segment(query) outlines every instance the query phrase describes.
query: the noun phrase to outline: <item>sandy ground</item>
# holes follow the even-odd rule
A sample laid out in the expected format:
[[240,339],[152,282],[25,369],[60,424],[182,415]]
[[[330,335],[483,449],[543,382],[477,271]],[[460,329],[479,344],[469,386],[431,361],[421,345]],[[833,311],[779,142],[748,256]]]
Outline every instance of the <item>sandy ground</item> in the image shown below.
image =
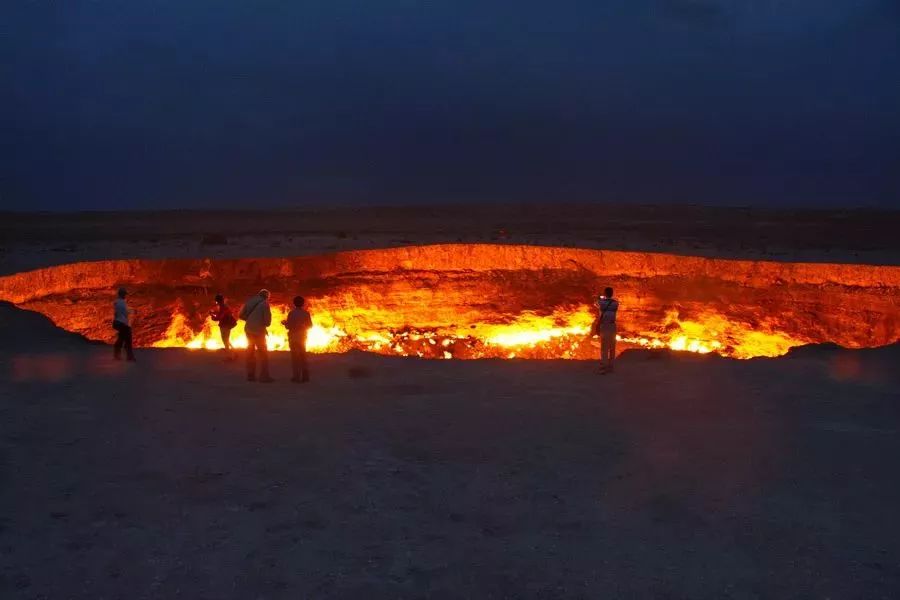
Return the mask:
[[[109,349],[58,331],[41,316],[0,305],[0,566],[0,599],[489,598],[900,598],[900,482],[893,464],[900,448],[900,348],[857,352],[808,347],[781,359],[742,362],[683,355],[665,358],[626,352],[614,377],[599,376],[591,363],[568,361],[427,361],[356,354],[312,357],[313,382],[305,387],[288,383],[287,356],[274,357],[275,384],[245,383],[240,364],[223,364],[216,355],[178,350],[138,350],[138,365],[112,362]],[[882,264],[900,264],[900,213],[755,211],[670,207],[570,207],[547,206],[212,213],[5,215],[0,220],[0,274],[68,262],[124,257],[205,257],[286,256],[419,243],[488,241],[673,252],[696,255]]]
[[501,243],[551,245],[616,250],[650,251],[702,256],[790,261],[835,262],[900,265],[900,211],[810,211],[664,206],[569,205],[548,203],[543,205],[484,205],[432,207],[321,209],[245,212],[185,212],[42,214],[0,213],[0,275],[69,262],[123,258],[221,258],[287,256],[432,243]]
[[274,357],[275,384],[247,384],[238,364],[224,365],[216,355],[178,350],[141,350],[136,366],[111,361],[110,350],[56,330],[40,316],[1,305],[0,379],[0,597],[5,599],[70,598],[719,598],[896,598],[900,593],[900,482],[893,464],[900,449],[898,347],[859,352],[810,347],[783,359],[743,361],[696,357],[652,358],[638,352],[624,355],[614,376],[598,376],[591,363],[568,361],[425,361],[364,355],[314,356],[313,382],[305,387],[287,383],[287,356]]

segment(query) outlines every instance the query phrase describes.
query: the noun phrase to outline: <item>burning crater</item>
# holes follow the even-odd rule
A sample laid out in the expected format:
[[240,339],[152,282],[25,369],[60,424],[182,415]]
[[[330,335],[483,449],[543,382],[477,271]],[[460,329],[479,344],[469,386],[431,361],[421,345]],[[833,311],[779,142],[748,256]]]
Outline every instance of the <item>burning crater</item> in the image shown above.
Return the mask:
[[[112,341],[111,307],[117,285],[130,288],[129,304],[137,310],[134,332],[136,346],[220,348],[217,327],[206,318],[215,293],[224,292],[236,313],[245,299],[264,286],[272,291],[273,321],[269,339],[270,349],[286,348],[286,334],[280,322],[293,295],[307,296],[315,325],[308,342],[313,352],[340,352],[356,349],[388,354],[434,358],[520,357],[531,358],[592,358],[598,354],[588,335],[595,315],[592,302],[598,289],[611,284],[621,302],[619,317],[620,351],[635,346],[716,353],[737,358],[784,355],[793,346],[830,341],[849,348],[873,347],[898,342],[900,330],[900,267],[723,260],[661,254],[507,245],[438,245],[340,253],[326,256],[223,260],[124,260],[68,264],[0,278],[0,298],[46,315],[58,326],[95,340]],[[246,344],[240,324],[231,337],[238,347]]]

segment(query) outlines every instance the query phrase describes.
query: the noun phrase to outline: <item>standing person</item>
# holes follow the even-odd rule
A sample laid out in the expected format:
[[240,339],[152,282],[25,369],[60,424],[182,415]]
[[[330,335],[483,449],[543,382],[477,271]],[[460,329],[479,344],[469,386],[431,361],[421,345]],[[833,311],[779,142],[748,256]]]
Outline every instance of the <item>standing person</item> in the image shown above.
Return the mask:
[[249,299],[245,304],[239,314],[239,318],[245,321],[245,332],[248,343],[246,353],[247,381],[256,381],[256,360],[258,354],[260,365],[260,374],[259,381],[266,383],[273,381],[269,374],[267,349],[266,344],[267,327],[271,325],[271,313],[268,301],[270,295],[268,290],[262,289],[257,295]]
[[293,375],[291,381],[296,383],[309,382],[309,373],[306,352],[306,344],[307,334],[312,325],[311,316],[304,308],[305,301],[303,297],[297,295],[293,301],[295,307],[281,324],[287,328],[291,356]]
[[597,322],[596,331],[600,338],[601,348],[601,372],[606,373],[612,373],[614,368],[617,326],[616,328],[616,319],[619,302],[613,298],[613,291],[612,287],[606,287],[603,294],[599,296],[596,304],[599,310],[599,316]]
[[231,330],[236,326],[237,322],[226,302],[222,294],[217,294],[215,297],[216,306],[210,311],[210,316],[212,320],[218,323],[226,357],[226,360],[234,360],[235,356],[230,341]]
[[114,360],[121,360],[121,351],[124,345],[127,361],[132,362],[137,362],[133,353],[132,338],[132,329],[130,323],[130,318],[134,313],[133,309],[128,308],[126,301],[127,291],[124,287],[118,288],[117,298],[114,302],[114,312],[113,327],[117,332],[117,338],[114,345]]

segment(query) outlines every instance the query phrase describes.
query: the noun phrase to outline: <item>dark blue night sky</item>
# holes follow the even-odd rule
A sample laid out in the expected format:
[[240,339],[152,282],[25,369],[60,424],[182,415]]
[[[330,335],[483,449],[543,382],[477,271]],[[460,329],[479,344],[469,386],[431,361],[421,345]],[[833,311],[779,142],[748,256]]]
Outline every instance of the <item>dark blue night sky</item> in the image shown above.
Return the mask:
[[693,202],[702,204],[819,207],[900,206],[900,0],[590,0],[569,2],[426,0],[6,0],[0,7],[0,160],[0,209],[190,208],[525,201]]

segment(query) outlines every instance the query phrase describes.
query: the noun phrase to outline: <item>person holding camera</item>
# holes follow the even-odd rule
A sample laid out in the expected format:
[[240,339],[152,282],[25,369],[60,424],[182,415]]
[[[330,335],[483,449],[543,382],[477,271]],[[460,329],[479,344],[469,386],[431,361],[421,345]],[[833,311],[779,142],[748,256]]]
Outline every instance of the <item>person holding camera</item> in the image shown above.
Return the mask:
[[613,291],[612,287],[607,287],[597,300],[596,305],[599,311],[599,315],[596,322],[595,333],[600,337],[601,351],[601,373],[612,373],[614,369],[617,330],[616,319],[619,304],[617,300],[613,298]]
[[309,373],[306,349],[307,333],[313,326],[309,312],[304,307],[305,301],[303,297],[297,295],[293,301],[295,307],[282,323],[287,329],[290,349],[293,375],[291,381],[295,383],[304,383],[309,381]]
[[215,295],[215,307],[210,310],[210,318],[218,324],[226,360],[230,361],[236,359],[230,341],[231,330],[237,325],[237,321],[234,317],[222,294]]

